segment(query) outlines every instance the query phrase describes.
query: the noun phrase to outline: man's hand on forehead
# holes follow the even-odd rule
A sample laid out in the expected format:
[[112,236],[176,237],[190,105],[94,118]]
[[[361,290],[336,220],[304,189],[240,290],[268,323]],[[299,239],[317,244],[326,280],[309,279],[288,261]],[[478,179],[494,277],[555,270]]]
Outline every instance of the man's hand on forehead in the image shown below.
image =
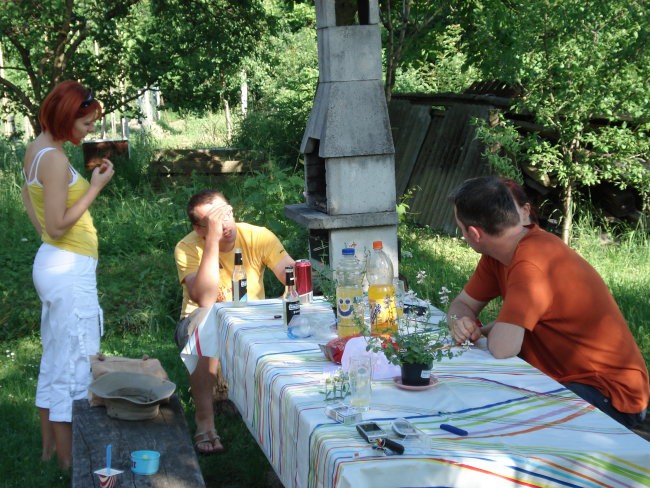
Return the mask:
[[232,220],[233,216],[232,207],[226,202],[221,200],[217,200],[212,206],[205,216],[203,220],[207,221],[210,220],[216,220],[225,221]]

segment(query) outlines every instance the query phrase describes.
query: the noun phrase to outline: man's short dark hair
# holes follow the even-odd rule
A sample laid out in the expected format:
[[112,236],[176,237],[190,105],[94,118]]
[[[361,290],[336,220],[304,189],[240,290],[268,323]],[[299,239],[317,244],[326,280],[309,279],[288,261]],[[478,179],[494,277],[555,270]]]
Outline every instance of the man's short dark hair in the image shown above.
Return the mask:
[[517,225],[521,220],[511,193],[506,185],[498,177],[486,176],[467,180],[449,194],[449,199],[454,205],[456,209],[456,214],[461,223],[466,227],[471,226],[479,227],[489,234],[498,236],[507,228]]
[[217,199],[220,199],[226,202],[228,201],[222,193],[212,189],[205,189],[193,195],[190,199],[187,205],[187,214],[190,222],[194,225],[198,224],[198,220],[194,214],[194,209],[198,206],[210,203]]

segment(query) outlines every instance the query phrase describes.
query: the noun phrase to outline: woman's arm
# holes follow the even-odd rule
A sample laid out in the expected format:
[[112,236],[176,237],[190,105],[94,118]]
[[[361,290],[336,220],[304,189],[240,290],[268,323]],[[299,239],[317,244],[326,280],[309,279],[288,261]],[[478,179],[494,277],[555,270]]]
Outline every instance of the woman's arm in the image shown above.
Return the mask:
[[113,166],[109,159],[104,159],[104,163],[93,171],[89,187],[86,193],[70,207],[66,208],[67,202],[69,178],[69,164],[65,155],[58,151],[52,151],[44,155],[38,170],[38,177],[43,186],[45,214],[45,225],[47,234],[54,239],[59,239],[74,225],[94,201],[102,189],[111,179],[114,173]]

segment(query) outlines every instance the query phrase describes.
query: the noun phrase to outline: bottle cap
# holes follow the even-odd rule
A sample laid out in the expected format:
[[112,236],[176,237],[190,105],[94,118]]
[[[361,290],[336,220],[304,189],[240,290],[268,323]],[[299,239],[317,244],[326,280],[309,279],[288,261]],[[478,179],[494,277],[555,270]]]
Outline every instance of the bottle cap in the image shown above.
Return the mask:
[[382,241],[373,241],[373,249],[383,249],[383,245]]
[[351,255],[352,256],[356,255],[355,254],[355,249],[353,248],[343,248],[342,251],[342,255],[347,256]]

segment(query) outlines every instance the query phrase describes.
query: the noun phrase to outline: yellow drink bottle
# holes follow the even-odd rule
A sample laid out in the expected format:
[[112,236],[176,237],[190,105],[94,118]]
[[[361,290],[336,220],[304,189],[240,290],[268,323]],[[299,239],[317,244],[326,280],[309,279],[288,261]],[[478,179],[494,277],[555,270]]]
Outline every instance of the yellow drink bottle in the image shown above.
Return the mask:
[[383,245],[381,241],[373,241],[373,250],[369,258],[366,273],[369,285],[368,292],[368,297],[370,308],[371,333],[386,333],[393,334],[397,332],[398,321],[395,297],[395,289],[393,285],[393,266],[390,259],[383,250]]
[[342,251],[342,259],[336,270],[336,308],[338,336],[342,338],[360,333],[364,318],[362,305],[363,297],[362,278],[363,280],[363,269],[360,263],[356,258],[354,248],[344,248]]
[[395,290],[393,285],[379,284],[369,285],[368,292],[368,297],[370,308],[371,333],[383,333],[394,334],[397,332],[398,318],[398,313],[395,301]]

